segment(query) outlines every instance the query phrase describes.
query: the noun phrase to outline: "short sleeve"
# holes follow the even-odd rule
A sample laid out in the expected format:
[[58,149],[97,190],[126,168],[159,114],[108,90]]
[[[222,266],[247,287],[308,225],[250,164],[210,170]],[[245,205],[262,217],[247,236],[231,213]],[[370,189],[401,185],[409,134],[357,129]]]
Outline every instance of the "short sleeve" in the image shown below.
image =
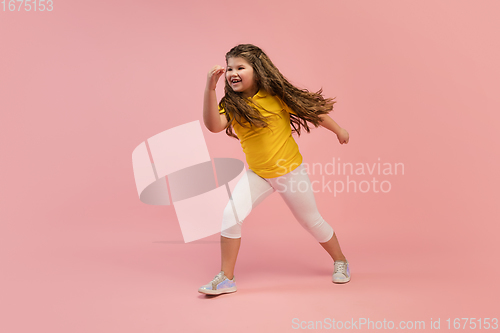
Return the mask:
[[286,103],[284,103],[280,98],[280,101],[282,105],[286,112],[287,111],[289,113],[296,115],[297,115],[295,111],[294,112],[291,108],[290,109]]
[[288,112],[292,114],[297,115],[297,113],[291,109],[287,106],[288,107],[286,107]]
[[225,109],[220,107],[219,105],[219,114],[221,114],[226,113]]

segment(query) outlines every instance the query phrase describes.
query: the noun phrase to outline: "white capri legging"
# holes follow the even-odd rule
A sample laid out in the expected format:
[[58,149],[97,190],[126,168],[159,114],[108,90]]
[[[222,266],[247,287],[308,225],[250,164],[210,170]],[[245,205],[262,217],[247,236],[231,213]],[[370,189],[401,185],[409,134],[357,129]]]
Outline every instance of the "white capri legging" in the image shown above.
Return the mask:
[[[230,199],[224,210],[221,233],[222,236],[229,238],[241,238],[241,227],[243,222],[253,209],[272,193],[278,191],[294,216],[299,222],[318,242],[323,243],[328,241],[332,238],[334,231],[332,227],[326,222],[318,211],[309,177],[306,170],[302,164],[292,171],[284,175],[274,178],[262,178],[249,168],[242,178],[238,182],[231,194],[232,200]],[[238,213],[234,214],[233,205],[235,209]]]

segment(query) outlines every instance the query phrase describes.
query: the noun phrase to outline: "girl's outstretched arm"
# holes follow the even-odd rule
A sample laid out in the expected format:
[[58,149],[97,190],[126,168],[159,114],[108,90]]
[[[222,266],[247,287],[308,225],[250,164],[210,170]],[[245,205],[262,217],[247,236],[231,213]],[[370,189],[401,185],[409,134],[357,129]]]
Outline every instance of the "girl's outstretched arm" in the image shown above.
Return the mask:
[[349,135],[347,131],[339,126],[331,117],[325,114],[319,115],[322,120],[321,124],[320,125],[328,129],[336,134],[341,145],[342,144],[347,144],[349,141]]

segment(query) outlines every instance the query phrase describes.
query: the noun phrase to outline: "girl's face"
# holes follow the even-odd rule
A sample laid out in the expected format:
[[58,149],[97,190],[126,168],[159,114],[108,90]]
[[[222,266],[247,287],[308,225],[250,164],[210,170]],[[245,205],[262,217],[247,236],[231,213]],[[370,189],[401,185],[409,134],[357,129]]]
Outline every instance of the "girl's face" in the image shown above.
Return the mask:
[[253,68],[245,59],[238,57],[232,57],[227,60],[226,79],[228,83],[232,88],[236,92],[241,92],[244,98],[249,97],[253,97],[258,91],[258,86],[254,76],[254,72]]

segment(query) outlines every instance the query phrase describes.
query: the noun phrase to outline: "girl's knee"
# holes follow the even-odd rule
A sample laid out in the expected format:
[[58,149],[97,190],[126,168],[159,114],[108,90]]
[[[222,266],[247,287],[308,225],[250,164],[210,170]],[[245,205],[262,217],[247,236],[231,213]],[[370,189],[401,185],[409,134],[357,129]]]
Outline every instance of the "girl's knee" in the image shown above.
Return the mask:
[[238,215],[232,206],[231,202],[231,200],[225,208],[223,214],[223,225],[231,225],[238,224],[242,225],[243,219],[239,218]]
[[229,202],[224,210],[223,214],[221,230],[221,235],[225,237],[232,238],[237,238],[241,237],[241,227],[243,221],[239,219],[230,202]]
[[321,215],[318,217],[301,222],[302,225],[317,241],[322,242],[328,241],[332,236],[334,232],[333,228],[323,219]]

